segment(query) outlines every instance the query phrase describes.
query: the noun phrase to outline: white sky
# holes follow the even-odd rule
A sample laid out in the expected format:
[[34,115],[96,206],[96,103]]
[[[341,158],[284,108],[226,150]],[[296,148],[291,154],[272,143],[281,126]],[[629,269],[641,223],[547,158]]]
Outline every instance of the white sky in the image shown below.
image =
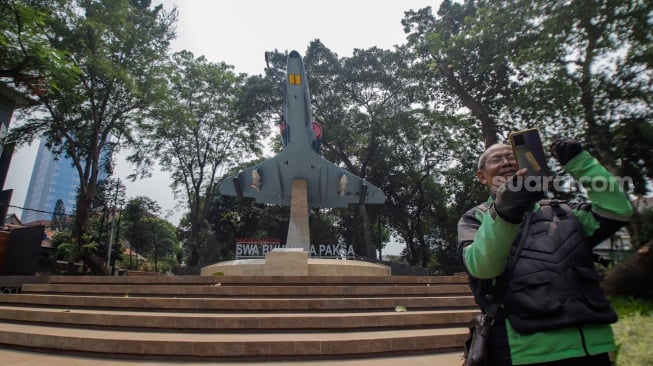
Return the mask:
[[168,9],[175,3],[179,11],[177,26],[178,39],[172,45],[174,49],[188,49],[197,56],[204,55],[211,61],[223,61],[236,67],[236,71],[251,74],[262,74],[265,66],[264,52],[276,49],[282,52],[295,49],[303,54],[310,42],[319,38],[325,46],[340,56],[350,56],[355,48],[366,48],[377,46],[386,49],[406,42],[401,22],[405,11],[411,9],[417,10],[429,6],[437,10],[440,0],[391,0],[387,1],[359,0],[304,1],[296,0],[241,0],[237,1],[197,0],[163,0],[164,7]]
[[[263,73],[265,67],[264,52],[275,50],[282,52],[295,49],[303,54],[311,41],[318,39],[329,49],[341,57],[351,56],[354,49],[365,49],[375,46],[388,50],[406,41],[401,22],[405,11],[412,9],[416,10],[430,6],[437,12],[441,0],[340,0],[318,1],[280,0],[163,0],[164,8],[169,9],[175,4],[179,11],[177,26],[177,38],[172,44],[172,51],[189,50],[197,57],[204,54],[210,62],[224,62],[235,67],[236,72],[252,75]],[[184,211],[175,209],[175,200],[169,188],[170,180],[166,173],[153,172],[153,177],[132,183],[124,178],[131,172],[128,164],[118,162],[116,176],[126,183],[128,198],[144,195],[154,199],[166,211],[173,212],[167,218],[176,226]],[[36,153],[38,142],[34,142],[30,147],[19,148],[14,154],[4,189],[14,189],[11,205],[23,206]],[[11,207],[8,212],[20,215],[20,210]]]

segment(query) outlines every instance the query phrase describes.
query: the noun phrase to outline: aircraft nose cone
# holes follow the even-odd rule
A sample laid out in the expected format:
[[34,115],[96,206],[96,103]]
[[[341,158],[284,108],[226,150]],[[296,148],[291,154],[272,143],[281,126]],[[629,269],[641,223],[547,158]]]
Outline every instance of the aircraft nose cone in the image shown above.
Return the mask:
[[290,52],[289,57],[292,58],[299,58],[300,56],[300,54],[296,51],[294,50]]

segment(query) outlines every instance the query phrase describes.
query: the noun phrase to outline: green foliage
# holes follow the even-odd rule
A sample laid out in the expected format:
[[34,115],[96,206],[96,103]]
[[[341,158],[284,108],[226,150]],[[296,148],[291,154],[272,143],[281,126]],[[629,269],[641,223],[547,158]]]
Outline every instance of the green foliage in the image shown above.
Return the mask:
[[[194,266],[199,264],[200,256],[199,247],[208,241],[204,227],[210,202],[217,189],[217,173],[246,154],[259,149],[254,145],[257,141],[256,131],[260,130],[256,119],[251,118],[250,114],[238,109],[237,96],[242,95],[243,76],[234,74],[233,67],[222,63],[212,63],[202,56],[196,58],[190,51],[183,51],[174,54],[166,76],[169,87],[167,96],[152,108],[148,120],[140,126],[145,133],[143,147],[148,156],[157,159],[162,169],[171,173],[174,188],[185,201],[185,205],[190,211],[188,217],[189,230],[185,243],[189,255],[188,264]],[[148,161],[137,155],[131,158],[146,168]]]
[[619,316],[619,321],[612,326],[614,331],[618,350],[616,357],[616,365],[621,366],[636,366],[653,364],[653,351],[650,346],[653,341],[653,335],[650,331],[653,327],[653,304],[649,301],[645,301],[628,298],[619,297],[610,299]]
[[[651,85],[653,73],[650,62],[652,31],[650,20],[653,6],[650,2],[611,0],[602,0],[591,4],[583,2],[520,1],[510,2],[480,1],[443,1],[435,16],[430,8],[408,11],[402,23],[405,28],[410,54],[414,59],[411,74],[440,109],[474,117],[474,125],[486,147],[506,136],[509,131],[529,127],[539,127],[547,144],[560,136],[578,138],[612,173],[633,178],[632,192],[637,195],[647,194],[651,178],[651,132],[653,117]],[[473,180],[473,164],[461,172],[465,177],[452,170],[441,176],[454,200],[449,214],[457,216],[480,201],[479,192],[484,193]],[[461,136],[452,136],[450,146],[467,147],[466,152],[478,151],[475,136],[465,135],[475,129],[462,127]],[[452,245],[454,237],[435,231],[432,243],[438,243],[443,239]],[[633,222],[633,231],[638,234],[645,231],[642,220]],[[438,263],[452,253],[440,252],[437,256]],[[415,237],[406,239],[409,248]],[[472,161],[470,155],[456,155]],[[407,183],[405,187],[414,187],[414,183]]]
[[431,79],[433,95],[455,110],[462,104],[477,119],[487,146],[513,129],[540,127],[547,142],[560,135],[579,138],[584,141],[593,153],[616,174],[628,174],[634,178],[636,194],[646,193],[646,180],[650,179],[650,149],[644,148],[653,142],[648,131],[651,127],[651,67],[642,55],[650,55],[651,34],[650,17],[653,6],[648,2],[605,0],[596,3],[536,1],[510,2],[477,1],[460,3],[444,1],[435,17],[429,8],[408,12],[403,24],[408,34],[408,45],[417,57],[416,70]]
[[[252,204],[245,199],[223,196],[216,194],[212,202],[208,215],[206,231],[210,229],[213,241],[211,246],[205,246],[201,253],[202,258],[206,259],[205,263],[214,263],[219,261],[235,259],[235,243],[237,238],[274,238],[284,242],[286,238],[289,218],[289,211],[288,207]],[[320,236],[316,229],[317,236],[311,236],[317,240]]]
[[67,218],[66,212],[63,200],[57,199],[55,204],[55,208],[53,213],[51,219],[50,227],[56,231],[60,231],[68,227]]
[[642,223],[640,231],[632,238],[634,246],[637,248],[649,242],[653,241],[653,210],[649,209],[642,212],[639,218]]
[[[53,247],[57,248],[57,258],[61,260],[65,259],[65,258],[69,257],[69,249],[72,244],[73,240],[72,233],[70,230],[61,231],[54,233],[51,239],[51,243]],[[61,250],[58,248],[62,246],[64,247]]]
[[584,2],[557,2],[541,1],[517,2],[517,6],[531,6],[534,12],[532,16],[545,15],[542,22],[529,24],[527,18],[520,21],[529,26],[530,43],[518,51],[515,67],[527,76],[519,82],[526,91],[520,104],[521,118],[537,121],[548,126],[545,130],[548,139],[563,134],[583,140],[594,155],[615,174],[632,177],[634,183],[633,192],[638,195],[648,192],[646,181],[651,179],[651,167],[653,163],[649,146],[653,140],[651,133],[651,78],[653,71],[641,56],[650,45],[652,32],[650,28],[644,29],[640,24],[649,23],[653,6],[648,2],[603,0],[589,6]]
[[180,268],[184,258],[184,254],[183,245],[179,243],[173,247],[173,257],[175,261],[177,269],[178,268]]
[[636,299],[631,297],[613,297],[615,298],[610,298],[610,302],[620,316],[632,316],[638,314],[645,316],[653,316],[653,302],[640,299]]
[[[68,53],[80,72],[75,79],[53,73],[51,78],[59,87],[45,95],[40,95],[36,113],[25,119],[25,123],[10,130],[6,140],[21,145],[40,137],[44,139],[49,150],[56,156],[62,155],[70,158],[80,178],[79,194],[77,199],[74,232],[78,245],[83,245],[88,231],[90,212],[101,172],[111,173],[110,165],[103,161],[103,156],[123,147],[134,146],[133,131],[144,110],[160,99],[161,90],[165,84],[161,81],[162,65],[166,58],[167,47],[174,34],[173,24],[176,19],[176,12],[165,13],[160,5],[150,9],[150,1],[135,2],[127,0],[100,1],[96,0],[77,2],[62,0],[57,8],[48,13],[49,27],[46,34],[52,48]],[[85,260],[94,273],[103,273],[105,269],[97,267],[102,263],[85,255]]]
[[[444,0],[435,14],[430,8],[408,11],[403,21],[408,43],[389,51],[374,47],[354,50],[351,57],[339,57],[318,40],[308,44],[304,59],[310,83],[314,117],[323,125],[323,156],[380,187],[388,197],[385,206],[312,211],[314,242],[352,244],[360,254],[371,256],[394,235],[406,243],[405,260],[444,274],[461,270],[456,247],[456,221],[466,210],[487,198],[487,192],[474,178],[476,160],[483,147],[503,139],[510,130],[539,126],[546,144],[561,135],[578,138],[611,172],[633,178],[632,194],[647,195],[653,175],[653,114],[651,25],[652,2],[616,0],[561,2],[521,0],[512,2]],[[148,1],[121,0],[76,2],[65,0],[26,2],[12,0],[0,6],[0,72],[20,88],[30,85],[5,72],[15,69],[29,80],[47,80],[48,93],[37,96],[45,111],[10,132],[7,142],[26,143],[43,133],[52,152],[71,157],[82,181],[74,234],[78,243],[97,242],[102,252],[108,219],[89,219],[91,209],[107,206],[113,191],[97,182],[100,172],[112,173],[112,162],[101,161],[102,154],[127,147],[137,147],[131,160],[140,164],[136,175],[147,175],[154,161],[172,174],[173,188],[189,211],[179,230],[190,265],[231,258],[237,236],[286,238],[288,210],[218,196],[216,189],[221,173],[247,161],[259,161],[263,150],[259,144],[281,117],[281,88],[272,73],[251,77],[236,74],[230,65],[210,62],[185,50],[168,57],[166,50],[174,34],[175,11],[169,14]],[[124,208],[124,233],[140,252],[157,261],[180,264],[184,255],[167,226],[149,213],[157,213],[156,207],[144,201]],[[640,245],[651,237],[648,213],[632,221],[633,239]],[[277,51],[270,53],[271,66],[282,75],[286,54]],[[89,232],[98,232],[96,237],[81,238]]]
[[520,39],[513,36],[522,30],[516,20],[521,19],[525,8],[514,7],[507,9],[506,2],[467,1],[463,3],[443,1],[435,17],[429,8],[408,11],[402,23],[407,34],[408,45],[416,58],[415,68],[431,85],[426,86],[426,91],[435,102],[447,112],[455,113],[463,106],[476,118],[487,146],[497,142],[498,135],[512,123],[503,114],[515,94],[515,80],[512,76],[509,65],[512,52],[520,47]]
[[51,42],[51,36],[55,29],[56,20],[66,16],[66,9],[71,1],[61,0],[31,1],[9,0],[0,5],[0,63],[0,74],[6,86],[10,86],[7,80],[27,97],[35,99],[52,91],[58,90],[60,85],[79,75],[80,71],[79,67],[75,65],[67,50],[59,48]]
[[91,252],[97,249],[97,243],[93,242],[90,236],[86,235],[83,237],[84,243],[80,245],[77,241],[77,238],[73,237],[69,232],[67,231],[56,234],[55,233],[56,239],[53,238],[53,245],[55,245],[57,249],[57,257],[70,262],[76,262],[81,259],[84,252],[85,251]]
[[122,252],[123,248],[122,244],[120,208],[124,205],[125,195],[125,187],[119,179],[105,179],[98,182],[96,193],[92,201],[91,206],[93,214],[89,217],[87,233],[91,236],[93,241],[99,243],[94,254],[105,263],[109,254],[109,247],[111,247],[111,260],[109,264],[112,265]]
[[[144,256],[150,259],[153,264],[153,270],[169,270],[180,265],[184,251],[180,251],[180,246],[176,228],[166,220],[158,218],[156,214],[160,209],[159,205],[154,201],[147,197],[139,196],[128,201],[122,213],[122,225],[125,239],[129,241],[130,247],[140,255]],[[124,258],[123,263],[129,262],[129,258]]]
[[[352,57],[340,59],[319,41],[313,41],[306,51],[305,63],[312,92],[314,117],[322,123],[324,131],[322,142],[323,154],[327,160],[340,164],[350,171],[378,186],[389,196],[406,186],[400,179],[410,174],[417,182],[423,174],[418,171],[424,167],[419,151],[432,135],[426,126],[431,122],[424,110],[414,108],[424,101],[417,85],[412,81],[409,69],[410,56],[402,49],[391,51],[375,48],[355,51]],[[368,257],[375,257],[377,251],[390,236],[388,231],[380,230],[381,223],[390,222],[383,216],[383,208],[369,206],[339,210],[342,231],[341,238],[346,244],[353,245],[358,253]],[[387,203],[402,205],[390,196]],[[422,261],[422,257],[411,256],[412,261]]]

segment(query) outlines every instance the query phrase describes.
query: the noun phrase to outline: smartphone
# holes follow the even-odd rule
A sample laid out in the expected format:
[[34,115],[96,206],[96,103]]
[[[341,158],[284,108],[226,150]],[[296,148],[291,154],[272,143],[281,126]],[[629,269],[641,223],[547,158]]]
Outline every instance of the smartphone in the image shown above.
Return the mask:
[[509,138],[519,169],[528,168],[527,176],[548,176],[550,175],[543,147],[541,141],[538,129],[533,128],[509,133]]

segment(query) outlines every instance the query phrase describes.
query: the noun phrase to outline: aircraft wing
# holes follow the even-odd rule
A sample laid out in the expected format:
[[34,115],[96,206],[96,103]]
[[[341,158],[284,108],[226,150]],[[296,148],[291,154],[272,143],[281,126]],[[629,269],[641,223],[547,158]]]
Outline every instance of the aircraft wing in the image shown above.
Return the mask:
[[291,201],[291,190],[293,179],[306,179],[307,187],[308,203],[310,207],[346,207],[350,204],[358,204],[363,196],[366,204],[383,204],[386,197],[380,189],[342,168],[324,159],[311,149],[304,149],[299,153],[285,149],[274,157],[252,167],[243,170],[236,175],[220,182],[218,189],[221,194],[226,195],[254,198],[258,203],[265,203],[289,206]]

